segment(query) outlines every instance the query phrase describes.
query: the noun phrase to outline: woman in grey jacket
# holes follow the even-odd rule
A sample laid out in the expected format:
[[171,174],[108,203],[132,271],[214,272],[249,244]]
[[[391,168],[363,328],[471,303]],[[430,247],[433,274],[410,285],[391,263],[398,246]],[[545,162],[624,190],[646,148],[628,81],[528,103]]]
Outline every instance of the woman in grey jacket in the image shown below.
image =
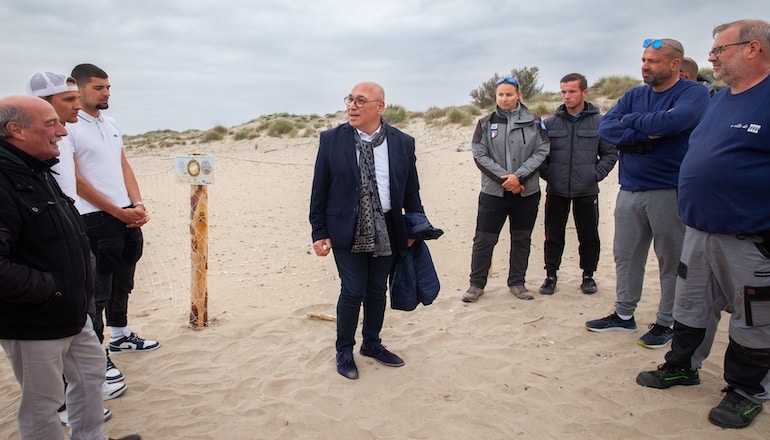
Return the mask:
[[508,218],[511,237],[509,269],[507,284],[512,294],[521,299],[528,300],[534,299],[525,286],[525,276],[530,252],[531,236],[537,216],[540,198],[539,177],[538,169],[549,153],[550,144],[542,120],[519,101],[521,95],[518,81],[514,77],[502,78],[496,82],[496,111],[480,119],[477,125],[472,144],[474,160],[481,171],[481,191],[479,196],[477,220],[473,244],[469,290],[462,297],[463,302],[475,302],[484,292],[493,252],[503,225]]

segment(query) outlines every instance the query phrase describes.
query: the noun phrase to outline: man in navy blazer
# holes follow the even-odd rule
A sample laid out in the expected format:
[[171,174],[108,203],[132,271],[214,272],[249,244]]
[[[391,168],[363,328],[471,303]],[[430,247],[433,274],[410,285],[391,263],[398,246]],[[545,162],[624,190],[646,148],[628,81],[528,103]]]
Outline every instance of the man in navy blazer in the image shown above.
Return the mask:
[[403,212],[423,212],[417,175],[414,138],[384,123],[381,116],[385,108],[384,91],[378,83],[364,82],[356,85],[345,99],[348,122],[321,133],[312,187],[309,218],[312,228],[313,249],[318,256],[327,256],[332,249],[341,281],[341,289],[337,305],[336,361],[338,373],[349,379],[358,379],[358,371],[352,355],[361,304],[364,310],[361,355],[372,357],[387,366],[400,367],[405,361],[382,346],[380,336],[386,305],[387,279],[399,255],[404,255],[413,241],[407,235]]

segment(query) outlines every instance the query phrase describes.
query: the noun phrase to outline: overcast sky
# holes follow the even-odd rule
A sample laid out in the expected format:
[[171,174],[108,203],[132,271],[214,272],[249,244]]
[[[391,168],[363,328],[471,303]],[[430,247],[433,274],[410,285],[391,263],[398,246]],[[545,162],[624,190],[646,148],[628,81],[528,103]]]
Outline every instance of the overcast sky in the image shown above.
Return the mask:
[[159,129],[207,129],[217,125],[234,126],[270,113],[325,114],[345,109],[342,99],[357,81],[374,80],[385,86],[387,103],[401,105],[411,111],[471,103],[470,92],[495,74],[507,74],[512,68],[539,67],[541,84],[546,91],[557,91],[560,76],[575,71],[585,74],[591,84],[604,75],[628,75],[638,78],[644,38],[676,38],[684,44],[686,54],[704,66],[712,42],[711,31],[716,25],[742,18],[770,19],[768,0],[696,1],[541,0],[529,1],[497,0],[215,0],[4,0],[0,6],[3,36],[0,40],[0,52],[6,57],[0,70],[0,95],[24,94],[26,81],[35,70],[68,73],[78,63],[94,63],[108,72],[113,89],[108,114],[116,118],[127,135]]

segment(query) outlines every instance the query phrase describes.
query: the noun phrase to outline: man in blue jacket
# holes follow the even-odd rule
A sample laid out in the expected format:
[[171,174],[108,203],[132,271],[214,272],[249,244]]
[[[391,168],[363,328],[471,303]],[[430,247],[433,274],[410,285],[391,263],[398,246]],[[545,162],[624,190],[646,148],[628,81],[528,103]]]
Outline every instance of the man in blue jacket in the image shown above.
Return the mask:
[[588,90],[587,80],[581,73],[570,73],[560,80],[560,90],[564,103],[545,122],[550,140],[550,153],[540,170],[540,175],[547,183],[545,209],[545,236],[544,253],[546,278],[539,290],[540,294],[550,295],[554,293],[565,244],[565,231],[571,204],[579,243],[579,264],[583,272],[581,287],[582,293],[591,294],[598,290],[593,276],[598,264],[600,252],[598,195],[599,191],[598,182],[604,179],[613,168],[617,160],[617,151],[615,145],[600,138],[598,132],[601,115],[598,108],[585,100]]
[[716,76],[730,86],[713,97],[701,122],[690,137],[690,148],[682,163],[679,182],[679,214],[686,227],[674,308],[674,337],[664,362],[657,370],[640,372],[635,381],[642,386],[664,389],[677,385],[696,385],[700,383],[699,370],[710,350],[723,309],[731,311],[729,321],[729,341],[724,358],[724,378],[727,383],[722,401],[710,411],[708,418],[711,423],[726,428],[748,427],[770,399],[770,236],[770,115],[766,107],[770,99],[770,23],[759,20],[741,20],[717,26],[713,31],[714,41],[708,56]]
[[[58,439],[64,437],[57,410],[65,399],[62,374],[70,385],[66,398],[73,438],[105,439],[102,429],[104,418],[102,407],[105,357],[87,312],[93,289],[91,259],[85,227],[71,201],[62,191],[51,174],[50,167],[57,162],[58,142],[67,133],[52,105],[37,97],[20,96],[0,98],[0,343],[22,388],[17,419],[20,438]],[[126,439],[140,439],[135,434]]]
[[652,242],[658,260],[661,293],[656,322],[649,325],[649,331],[638,340],[638,344],[647,348],[662,348],[672,339],[674,292],[685,227],[677,216],[677,188],[680,164],[687,149],[690,134],[700,120],[709,100],[708,91],[701,84],[679,78],[680,65],[684,52],[681,42],[671,39],[648,39],[643,42],[642,77],[646,84],[629,90],[602,119],[598,134],[604,139],[617,145],[619,152],[619,174],[620,186],[615,209],[615,233],[613,246],[616,269],[616,295],[615,310],[610,316],[585,322],[588,330],[598,332],[613,330],[637,331],[633,313],[641,297],[648,251]]
[[360,353],[388,366],[397,367],[404,365],[404,361],[382,345],[380,337],[386,305],[387,278],[398,255],[404,255],[413,240],[408,239],[403,212],[423,212],[417,175],[414,138],[384,123],[381,116],[385,106],[384,89],[374,82],[364,82],[356,85],[344,100],[347,108],[348,122],[321,134],[312,187],[309,218],[312,228],[313,249],[318,256],[327,256],[332,249],[341,281],[341,289],[337,305],[336,365],[338,373],[349,379],[358,379],[358,371],[352,353],[361,306],[364,314]]

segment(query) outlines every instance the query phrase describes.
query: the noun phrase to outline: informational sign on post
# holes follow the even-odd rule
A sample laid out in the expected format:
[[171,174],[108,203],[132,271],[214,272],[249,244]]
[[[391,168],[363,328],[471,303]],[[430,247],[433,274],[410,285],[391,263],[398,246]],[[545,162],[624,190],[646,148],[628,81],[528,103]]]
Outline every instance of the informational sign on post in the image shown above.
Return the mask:
[[194,185],[209,185],[214,183],[214,158],[211,156],[193,154],[186,156],[175,156],[174,161],[176,179],[178,183]]
[[199,154],[194,154],[186,156],[176,156],[174,163],[177,182],[191,185],[190,202],[191,263],[191,310],[189,318],[190,325],[194,328],[202,328],[208,324],[208,295],[207,280],[208,258],[208,226],[207,185],[213,184],[214,166],[213,157]]

